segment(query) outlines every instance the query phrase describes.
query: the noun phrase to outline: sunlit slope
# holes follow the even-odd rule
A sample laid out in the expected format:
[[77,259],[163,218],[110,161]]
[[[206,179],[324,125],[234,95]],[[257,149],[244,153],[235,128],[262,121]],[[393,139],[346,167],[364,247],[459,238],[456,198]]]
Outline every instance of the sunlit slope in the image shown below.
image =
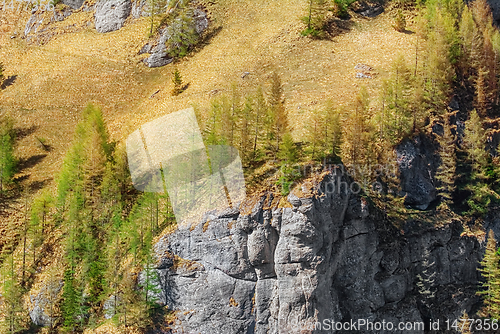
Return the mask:
[[[177,64],[185,83],[189,83],[189,88],[179,96],[173,98],[170,93],[172,65],[156,69],[145,68],[137,52],[147,40],[147,19],[133,21],[118,31],[101,35],[90,27],[74,33],[60,34],[43,46],[27,46],[25,40],[9,38],[14,30],[23,30],[23,21],[0,30],[1,38],[0,59],[4,62],[8,75],[16,75],[16,81],[0,94],[1,112],[11,112],[20,128],[29,129],[19,143],[18,152],[21,157],[28,158],[37,155],[46,155],[20,171],[20,175],[28,174],[31,182],[51,179],[59,168],[83,106],[90,101],[101,106],[113,137],[119,141],[141,124],[166,113],[184,108],[193,103],[206,105],[214,91],[227,91],[232,81],[248,88],[266,79],[271,70],[277,69],[282,77],[289,114],[296,138],[300,139],[302,130],[310,112],[328,98],[340,105],[350,104],[361,85],[367,85],[369,92],[374,92],[390,68],[392,60],[401,52],[414,63],[416,34],[399,33],[392,29],[393,19],[391,13],[385,13],[372,20],[354,16],[349,23],[344,23],[348,30],[328,41],[313,41],[300,35],[302,24],[299,19],[305,10],[305,0],[266,1],[262,0],[226,0],[224,15],[218,21],[224,27],[198,52]],[[369,64],[377,74],[371,79],[356,79],[354,67],[357,63]],[[80,23],[92,18],[86,13],[80,13],[59,24],[64,28],[64,24]],[[46,153],[37,146],[37,137],[44,138],[52,150]],[[251,72],[244,79],[240,76],[244,72]],[[159,93],[149,98],[159,88]]]

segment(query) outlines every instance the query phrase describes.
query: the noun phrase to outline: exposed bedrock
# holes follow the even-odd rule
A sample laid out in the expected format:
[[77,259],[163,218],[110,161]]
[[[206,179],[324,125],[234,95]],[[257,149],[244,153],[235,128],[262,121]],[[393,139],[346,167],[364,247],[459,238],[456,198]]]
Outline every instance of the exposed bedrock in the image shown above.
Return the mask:
[[[414,223],[399,230],[385,220],[382,214],[361,197],[350,193],[326,193],[326,184],[348,181],[342,176],[330,174],[321,181],[318,195],[300,198],[290,194],[291,208],[269,208],[270,197],[262,197],[250,214],[243,214],[236,210],[229,210],[221,214],[207,214],[205,220],[194,228],[182,227],[172,234],[165,236],[155,245],[161,289],[159,300],[178,312],[174,333],[300,333],[302,329],[314,330],[315,323],[364,319],[397,323],[401,321],[426,321],[430,318],[443,320],[459,318],[463,311],[474,311],[479,300],[475,295],[479,277],[477,269],[482,253],[482,247],[475,238],[460,236],[462,226],[457,222],[441,228]],[[434,298],[427,298],[416,286],[422,280],[426,287],[436,292]],[[358,333],[374,333],[360,328]]]

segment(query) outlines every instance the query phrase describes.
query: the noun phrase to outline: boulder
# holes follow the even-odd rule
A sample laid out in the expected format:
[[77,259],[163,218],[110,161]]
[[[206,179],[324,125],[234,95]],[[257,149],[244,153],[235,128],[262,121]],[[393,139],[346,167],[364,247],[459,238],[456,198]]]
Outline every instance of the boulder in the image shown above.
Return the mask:
[[95,27],[98,32],[103,33],[119,30],[123,25],[125,21],[129,16],[131,12],[132,5],[131,0],[100,0],[95,6],[95,11],[94,15],[95,21]]

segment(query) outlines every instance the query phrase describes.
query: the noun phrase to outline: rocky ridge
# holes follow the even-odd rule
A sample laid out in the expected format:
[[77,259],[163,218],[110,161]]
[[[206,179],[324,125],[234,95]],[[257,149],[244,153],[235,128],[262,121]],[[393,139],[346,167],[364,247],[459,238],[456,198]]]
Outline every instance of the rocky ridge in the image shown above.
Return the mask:
[[[473,312],[479,300],[475,293],[479,278],[477,268],[483,250],[477,239],[461,235],[461,226],[458,221],[441,228],[412,223],[399,230],[391,224],[364,198],[345,189],[336,191],[350,180],[334,171],[322,180],[317,195],[298,197],[292,194],[288,198],[293,208],[271,208],[272,195],[263,196],[248,215],[234,209],[219,213],[208,213],[203,222],[194,228],[182,227],[172,234],[164,237],[155,245],[160,293],[157,297],[159,302],[178,312],[173,333],[299,333],[304,329],[311,329],[314,334],[314,325],[325,320],[344,321],[364,319],[397,323],[401,321],[426,322],[430,319],[456,319],[464,311]],[[435,298],[427,301],[417,288],[417,283],[425,268],[435,274],[428,287],[437,290]],[[373,333],[361,329],[359,333]]]

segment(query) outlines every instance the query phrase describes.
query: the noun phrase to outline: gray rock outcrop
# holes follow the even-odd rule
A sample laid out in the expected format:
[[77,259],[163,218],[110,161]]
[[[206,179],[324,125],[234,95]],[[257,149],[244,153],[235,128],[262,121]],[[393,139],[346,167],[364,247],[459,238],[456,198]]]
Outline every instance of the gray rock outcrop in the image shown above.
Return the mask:
[[[180,20],[183,18],[177,18],[171,25],[161,29],[158,39],[145,45],[142,49],[140,53],[150,53],[150,56],[144,59],[144,63],[149,67],[159,67],[167,65],[173,61],[173,57],[169,56],[167,48],[167,42],[172,38],[172,31],[178,31],[183,28],[183,24]],[[196,8],[193,11],[193,20],[192,21],[193,27],[197,34],[201,34],[209,27],[209,21],[206,12],[200,9]]]
[[[181,227],[172,234],[162,237],[155,246],[161,290],[157,298],[177,312],[178,323],[173,327],[173,333],[300,333],[304,332],[321,333],[331,321],[348,322],[362,320],[392,322],[427,322],[430,314],[424,305],[431,305],[432,319],[456,319],[465,310],[472,311],[479,300],[475,295],[478,281],[477,267],[481,256],[481,246],[475,238],[460,237],[461,227],[458,221],[440,229],[417,222],[408,223],[401,231],[385,220],[384,216],[363,198],[348,192],[327,192],[346,180],[342,175],[328,174],[319,186],[318,194],[314,196],[290,196],[291,208],[270,208],[272,195],[263,196],[250,213],[233,212],[226,214],[208,213],[202,223],[193,228]],[[430,262],[436,278],[426,283],[437,289],[436,297],[428,301],[417,289],[418,276]],[[375,333],[359,327],[357,333]],[[407,333],[395,330],[389,333]],[[411,333],[424,333],[422,329]]]
[[95,27],[98,32],[103,33],[119,30],[123,25],[125,21],[129,16],[131,12],[132,6],[131,0],[100,0],[95,6],[95,11],[94,15],[95,21]]
[[81,8],[81,7],[85,1],[86,0],[62,0],[61,2],[66,5],[70,7],[75,10]]
[[30,295],[30,301],[32,306],[29,311],[29,315],[34,324],[38,326],[50,326],[54,324],[56,320],[56,310],[57,298],[63,286],[63,282],[60,280],[51,280],[46,283],[36,295]]
[[429,139],[424,136],[418,136],[411,139],[407,139],[397,146],[396,151],[398,168],[400,173],[402,196],[406,195],[405,204],[414,208],[422,210],[426,210],[430,203],[437,199],[437,193],[434,181],[434,176],[437,166],[437,157],[433,156],[435,151]]

